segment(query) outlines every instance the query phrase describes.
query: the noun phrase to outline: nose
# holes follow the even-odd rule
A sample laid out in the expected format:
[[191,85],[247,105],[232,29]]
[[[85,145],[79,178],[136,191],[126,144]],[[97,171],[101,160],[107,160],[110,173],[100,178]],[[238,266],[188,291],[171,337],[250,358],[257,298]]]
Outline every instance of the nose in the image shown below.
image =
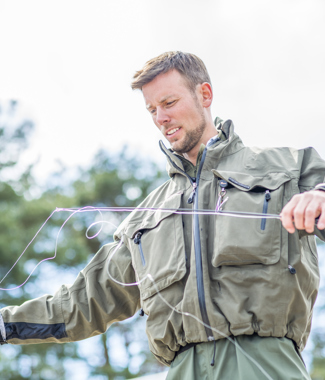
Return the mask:
[[162,126],[163,125],[169,122],[170,122],[170,118],[168,114],[165,109],[161,107],[157,107],[156,120],[157,123]]

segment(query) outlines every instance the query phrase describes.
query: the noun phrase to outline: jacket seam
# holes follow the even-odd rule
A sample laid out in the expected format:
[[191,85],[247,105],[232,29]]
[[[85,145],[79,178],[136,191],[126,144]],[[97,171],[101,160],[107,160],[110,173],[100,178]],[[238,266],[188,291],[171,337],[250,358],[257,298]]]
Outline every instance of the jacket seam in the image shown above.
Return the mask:
[[[232,155],[236,154],[242,150],[247,148],[248,147],[244,146],[233,152],[226,154],[228,153],[224,153],[224,151],[229,145],[229,141],[228,143],[221,152],[219,160],[219,162],[222,158],[231,156]],[[207,155],[210,159],[215,157],[210,157],[209,151],[208,150]],[[209,150],[212,151],[213,153],[213,150]],[[221,146],[221,145],[222,144],[218,145]],[[230,143],[231,145],[231,142]]]
[[318,260],[319,262],[317,255],[315,255],[313,250],[312,248],[309,240],[310,236],[307,236],[307,240],[306,238],[308,246],[313,258],[315,259],[315,263],[318,267]]

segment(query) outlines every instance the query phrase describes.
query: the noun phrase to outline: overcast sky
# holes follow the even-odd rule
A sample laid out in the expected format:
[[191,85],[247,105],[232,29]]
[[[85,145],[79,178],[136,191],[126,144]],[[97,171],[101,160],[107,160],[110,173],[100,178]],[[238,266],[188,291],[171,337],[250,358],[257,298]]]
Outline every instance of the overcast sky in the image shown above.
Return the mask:
[[68,165],[86,165],[100,147],[116,152],[126,143],[133,150],[161,162],[163,158],[157,144],[160,134],[153,124],[145,108],[141,92],[133,92],[130,88],[131,77],[147,60],[165,51],[180,50],[196,54],[204,60],[212,78],[214,90],[213,115],[233,120],[235,129],[247,145],[277,146],[286,145],[301,147],[312,145],[325,157],[324,131],[325,127],[325,2],[321,0],[213,0],[173,0],[65,1],[12,1],[0,0],[0,99],[18,99],[24,106],[24,111],[37,122],[30,149],[24,155],[25,163],[40,158],[37,173],[43,177],[56,168],[58,159]]

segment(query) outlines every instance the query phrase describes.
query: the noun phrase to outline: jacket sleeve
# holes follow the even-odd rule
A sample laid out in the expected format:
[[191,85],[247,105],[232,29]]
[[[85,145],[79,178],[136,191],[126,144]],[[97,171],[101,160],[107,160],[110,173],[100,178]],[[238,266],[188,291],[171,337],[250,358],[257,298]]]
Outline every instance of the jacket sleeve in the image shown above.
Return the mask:
[[135,273],[132,266],[130,252],[123,243],[109,263],[109,259],[118,245],[117,241],[101,248],[84,270],[80,272],[73,285],[62,285],[54,295],[46,295],[26,302],[19,306],[9,306],[0,310],[0,343],[23,344],[53,342],[60,343],[76,341],[104,333],[113,322],[124,320],[132,316],[139,307],[139,291],[137,286],[123,286],[118,284],[109,277],[108,269],[113,278],[123,283],[135,283]]
[[[325,187],[325,162],[319,155],[314,148],[309,147],[309,148],[304,149],[302,161],[301,166],[300,178],[298,184],[300,192],[303,192],[311,190],[318,189],[322,192],[323,184]],[[321,240],[325,241],[325,230],[319,230],[315,225],[315,235],[321,239]]]

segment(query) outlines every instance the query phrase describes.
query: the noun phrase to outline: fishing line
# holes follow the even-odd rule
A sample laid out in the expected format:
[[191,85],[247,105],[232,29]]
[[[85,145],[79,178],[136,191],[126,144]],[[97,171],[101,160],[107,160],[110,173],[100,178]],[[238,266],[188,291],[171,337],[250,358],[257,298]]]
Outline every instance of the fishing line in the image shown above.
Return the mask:
[[[14,290],[19,288],[26,284],[38,266],[44,262],[55,258],[57,254],[58,242],[59,236],[63,228],[70,219],[77,213],[92,212],[98,212],[102,216],[102,212],[139,212],[150,211],[153,213],[157,212],[179,214],[185,215],[187,214],[192,215],[196,214],[203,215],[225,216],[241,218],[254,218],[277,219],[281,219],[280,215],[233,211],[221,211],[222,203],[219,203],[217,210],[208,210],[204,209],[194,210],[181,208],[177,209],[140,207],[99,207],[87,206],[80,208],[56,208],[45,221],[20,255],[13,265],[1,280],[0,284],[14,268],[41,231],[56,212],[69,212],[71,213],[62,224],[57,234],[55,243],[54,256],[41,260],[34,268],[23,283],[13,288],[0,288],[0,290]],[[152,282],[157,294],[170,309],[177,313],[194,319],[199,323],[226,338],[239,349],[241,353],[257,367],[264,375],[269,380],[274,380],[255,359],[245,352],[235,339],[233,339],[214,327],[208,325],[191,313],[179,311],[174,307],[162,296],[152,275],[148,274],[143,278],[136,282],[132,283],[124,283],[117,280],[113,277],[109,271],[109,267],[112,259],[124,242],[124,235],[108,259],[107,272],[112,281],[122,286],[138,286],[147,278]],[[99,235],[103,228],[103,224],[109,224],[117,228],[114,224],[108,221],[101,220],[93,223],[87,228],[85,234],[88,239],[93,239]],[[99,230],[93,235],[89,235],[89,230],[97,224],[101,225]]]
[[[87,206],[80,208],[57,208],[52,212],[39,229],[12,266],[0,281],[0,285],[13,269],[42,230],[55,213],[60,212],[72,212],[63,223],[60,228],[57,235],[55,244],[54,255],[42,260],[36,265],[23,283],[13,288],[0,288],[0,291],[8,291],[17,289],[23,286],[30,278],[38,266],[44,262],[55,259],[57,254],[57,248],[59,235],[66,223],[77,213],[92,212],[99,212],[102,217],[102,212],[141,212],[146,211],[168,213],[188,215],[193,215],[197,214],[202,215],[216,215],[243,218],[254,218],[277,219],[281,219],[280,215],[233,211],[219,211],[203,209],[194,210],[181,208],[177,209],[141,207],[102,207]],[[90,237],[88,234],[89,230],[95,225],[105,221],[91,223],[86,232],[86,236],[88,239],[92,239],[98,236],[102,230],[102,226],[96,234]]]
[[[0,285],[14,268],[30,246],[54,214],[58,212],[69,212],[71,213],[62,224],[57,234],[55,244],[54,255],[50,257],[43,259],[39,262],[36,265],[27,277],[25,281],[19,285],[12,288],[0,288],[0,291],[6,291],[15,290],[25,285],[39,265],[46,261],[55,259],[57,255],[57,249],[59,236],[63,228],[70,219],[77,213],[92,212],[98,212],[102,216],[102,212],[139,212],[150,211],[153,213],[157,212],[178,214],[187,215],[193,215],[197,214],[202,215],[206,215],[225,216],[241,218],[254,218],[277,219],[281,219],[280,215],[233,211],[219,211],[204,209],[195,210],[182,208],[177,209],[144,207],[103,207],[85,206],[81,208],[57,208],[52,212],[39,229],[12,266],[0,281]],[[89,236],[88,233],[93,226],[102,223],[106,223],[106,221],[101,221],[90,224],[86,231],[86,236],[88,239],[92,239],[98,236],[102,230],[102,226],[95,235]]]
[[147,211],[169,213],[187,215],[218,215],[243,218],[254,218],[277,219],[281,219],[280,214],[270,214],[258,213],[235,211],[218,211],[211,209],[199,209],[195,210],[184,208],[173,209],[167,208],[138,207],[93,207],[92,210],[86,210],[75,208],[57,208],[56,211],[68,211],[72,212],[82,210],[82,212],[89,211],[115,212],[140,212]]
[[[48,222],[56,212],[63,211],[72,211],[71,215],[68,216],[61,226],[57,234],[55,244],[54,255],[50,257],[44,259],[37,263],[37,264],[30,273],[27,277],[25,281],[19,285],[12,288],[0,288],[0,290],[5,291],[9,291],[18,289],[25,285],[32,275],[38,266],[42,264],[43,262],[55,259],[57,254],[57,250],[59,235],[63,228],[70,219],[76,214],[81,212],[92,211],[98,211],[102,217],[101,211],[91,206],[87,206],[85,207],[73,210],[65,209],[67,210],[56,208],[45,221],[25,248],[18,258],[2,279],[0,281],[0,285],[3,281],[13,269],[39,234]],[[101,232],[102,228],[92,237],[88,237],[88,233],[89,229],[93,226],[93,224],[88,227],[86,232],[86,236],[90,239],[97,236]]]
[[[56,211],[55,209],[45,221],[34,236],[17,259],[13,265],[5,275],[0,281],[0,285],[3,281],[13,269],[24,254],[28,248],[32,243],[43,228],[51,218],[54,214]],[[9,290],[11,289],[6,289],[0,288],[0,290]],[[46,259],[49,260],[50,258]],[[38,266],[40,264],[39,262]],[[15,290],[17,288],[16,286]]]

